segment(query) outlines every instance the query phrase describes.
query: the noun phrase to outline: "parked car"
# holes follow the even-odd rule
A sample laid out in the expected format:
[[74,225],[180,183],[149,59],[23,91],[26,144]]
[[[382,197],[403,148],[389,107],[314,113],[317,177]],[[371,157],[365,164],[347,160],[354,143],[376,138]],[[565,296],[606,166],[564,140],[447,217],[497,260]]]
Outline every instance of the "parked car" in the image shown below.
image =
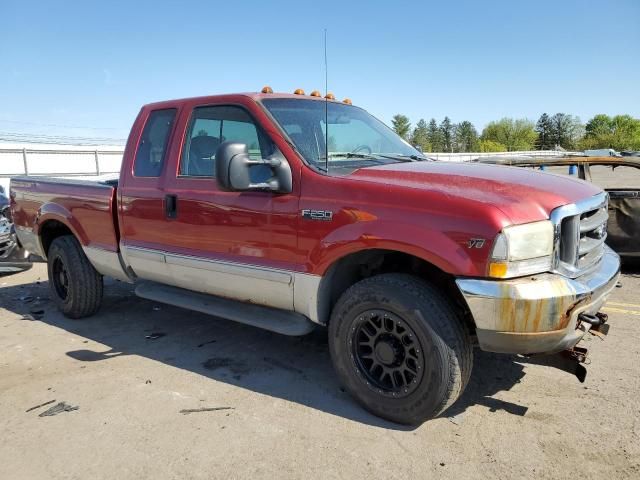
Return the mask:
[[119,182],[93,182],[23,177],[11,180],[12,209],[19,239],[27,249],[47,259],[52,298],[67,317],[84,318],[99,311],[105,275],[136,284],[136,293],[141,297],[223,317],[288,335],[304,335],[319,325],[328,327],[329,350],[337,375],[348,391],[368,410],[391,421],[414,424],[441,414],[458,398],[470,378],[474,344],[487,351],[528,354],[568,351],[577,361],[585,360],[585,350],[575,346],[590,331],[606,332],[606,316],[598,312],[619,278],[619,257],[604,244],[607,210],[607,195],[594,185],[523,170],[488,165],[422,161],[422,155],[364,109],[317,94],[275,94],[267,87],[262,93],[222,95],[161,102],[142,107],[126,144]]
[[10,214],[10,204],[9,200],[5,195],[4,189],[0,185],[0,275],[20,272],[31,268],[31,263],[29,260],[29,253],[19,246]]
[[594,183],[603,188],[609,194],[607,232],[606,243],[624,259],[640,258],[640,157],[625,156],[621,157],[570,157],[541,157],[537,158],[517,157],[488,157],[476,159],[478,162],[538,169],[542,167],[549,169],[555,168],[557,172],[565,173],[570,166],[576,166],[576,178]]

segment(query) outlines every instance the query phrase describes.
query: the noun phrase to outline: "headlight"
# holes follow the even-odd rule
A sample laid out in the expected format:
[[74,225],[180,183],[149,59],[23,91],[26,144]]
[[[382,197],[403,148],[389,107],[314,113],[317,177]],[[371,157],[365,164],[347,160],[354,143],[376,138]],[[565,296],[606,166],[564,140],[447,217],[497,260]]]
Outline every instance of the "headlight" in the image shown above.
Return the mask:
[[553,225],[549,220],[505,227],[495,240],[489,263],[489,276],[499,278],[509,278],[543,272],[551,270],[554,238],[554,230]]

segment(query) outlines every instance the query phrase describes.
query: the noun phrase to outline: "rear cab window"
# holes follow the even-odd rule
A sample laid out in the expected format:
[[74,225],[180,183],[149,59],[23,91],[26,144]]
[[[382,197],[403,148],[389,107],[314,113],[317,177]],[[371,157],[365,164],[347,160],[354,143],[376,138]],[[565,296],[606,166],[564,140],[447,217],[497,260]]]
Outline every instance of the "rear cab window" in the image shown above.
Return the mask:
[[144,127],[138,147],[134,163],[134,176],[139,177],[159,177],[162,172],[163,166],[165,162],[169,140],[176,114],[177,109],[164,109],[152,111],[149,115]]

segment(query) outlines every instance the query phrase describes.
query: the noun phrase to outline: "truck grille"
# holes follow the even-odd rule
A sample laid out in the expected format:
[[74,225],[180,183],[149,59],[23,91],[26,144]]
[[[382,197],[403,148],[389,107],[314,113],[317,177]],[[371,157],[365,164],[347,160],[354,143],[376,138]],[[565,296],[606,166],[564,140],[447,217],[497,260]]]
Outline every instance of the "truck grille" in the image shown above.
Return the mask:
[[10,225],[6,219],[0,217],[0,259],[6,258],[10,253],[15,242],[12,235]]
[[584,273],[597,264],[604,254],[604,243],[607,236],[608,206],[608,196],[603,193],[577,204],[563,206],[553,211],[551,217],[556,229],[556,271],[574,277]]

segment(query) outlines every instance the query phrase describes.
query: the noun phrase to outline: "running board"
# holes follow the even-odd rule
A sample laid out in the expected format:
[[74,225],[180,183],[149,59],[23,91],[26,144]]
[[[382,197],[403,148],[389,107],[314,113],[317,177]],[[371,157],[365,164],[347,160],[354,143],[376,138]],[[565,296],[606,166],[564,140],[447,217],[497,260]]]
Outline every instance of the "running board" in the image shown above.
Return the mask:
[[297,313],[228,299],[153,282],[145,281],[140,283],[136,286],[135,293],[139,297],[227,319],[290,336],[300,336],[308,334],[315,328],[315,324],[306,317]]

